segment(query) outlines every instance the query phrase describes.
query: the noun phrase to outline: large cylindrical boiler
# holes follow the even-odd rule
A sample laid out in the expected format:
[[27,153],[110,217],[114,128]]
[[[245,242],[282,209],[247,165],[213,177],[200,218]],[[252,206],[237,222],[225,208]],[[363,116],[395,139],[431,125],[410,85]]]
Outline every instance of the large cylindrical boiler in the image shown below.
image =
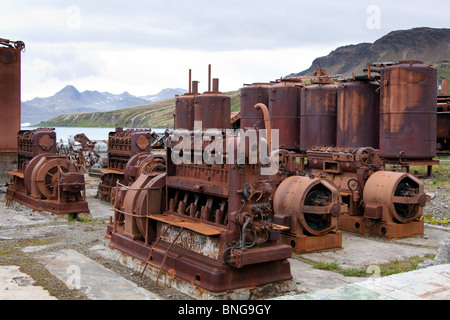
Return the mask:
[[259,129],[264,129],[265,127],[264,118],[263,113],[259,110],[255,110],[255,105],[259,103],[269,106],[269,92],[270,84],[266,83],[256,83],[249,85],[245,85],[241,90],[241,98],[240,121],[240,128],[252,128],[256,127]]
[[437,94],[437,72],[435,68],[417,61],[405,62],[385,67],[381,71],[380,120],[380,153],[383,158],[424,159],[430,159],[436,156],[436,137],[437,133],[436,124],[437,112],[436,108]]
[[273,130],[278,130],[279,138],[279,144],[280,148],[295,151],[299,149],[300,145],[300,95],[302,84],[299,80],[282,80],[281,82],[273,85],[269,90],[269,105],[268,107],[270,116],[272,133],[274,133]]
[[336,146],[336,128],[337,106],[337,85],[333,84],[312,84],[304,87],[301,93],[300,114],[300,151],[305,152],[313,146]]
[[230,97],[218,91],[218,79],[213,79],[213,91],[208,91],[195,97],[194,104],[194,122],[201,122],[202,129],[227,129],[231,128],[231,97]]
[[379,124],[380,102],[379,83],[374,81],[348,81],[341,84],[337,89],[337,114],[336,147],[368,147],[379,148]]

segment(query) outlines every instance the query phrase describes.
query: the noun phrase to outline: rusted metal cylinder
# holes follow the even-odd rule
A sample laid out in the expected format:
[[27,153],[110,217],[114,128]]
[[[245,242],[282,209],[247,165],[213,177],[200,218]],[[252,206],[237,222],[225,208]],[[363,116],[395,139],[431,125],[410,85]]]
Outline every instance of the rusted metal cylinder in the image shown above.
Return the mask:
[[230,122],[231,120],[231,99],[230,97],[219,92],[206,92],[206,93],[199,95],[195,97],[194,106],[194,121],[201,121],[202,125],[202,129],[229,129],[231,126]]
[[300,112],[300,151],[304,152],[313,146],[336,146],[336,129],[337,107],[337,85],[333,84],[312,84],[304,87],[301,93]]
[[269,93],[270,83],[255,83],[250,85],[245,85],[241,89],[241,95],[240,124],[241,128],[251,128],[256,127],[264,130],[265,126],[263,113],[259,110],[255,110],[254,106],[259,103],[269,106]]
[[386,67],[381,71],[380,120],[380,153],[383,158],[423,159],[430,159],[436,156],[436,121],[437,113],[436,109],[437,93],[437,72],[435,68],[415,61],[409,62],[405,61],[398,64]]
[[21,115],[21,52],[25,45],[21,41],[13,42],[4,39],[0,39],[0,109],[1,113],[0,128],[0,152],[17,152],[18,147],[17,142],[17,133],[20,129]]
[[195,94],[186,94],[176,98],[175,113],[175,120],[174,129],[180,129],[193,130],[194,126],[194,106]]
[[277,189],[274,196],[273,205],[275,217],[281,221],[290,221],[290,232],[298,235],[306,233],[312,235],[322,235],[337,227],[337,217],[340,213],[341,208],[340,203],[341,198],[337,187],[330,181],[322,179],[298,176],[294,176],[284,180]]
[[300,100],[302,85],[300,81],[296,80],[282,80],[281,82],[273,85],[269,90],[269,103],[268,107],[271,121],[272,130],[278,130],[280,148],[295,151],[299,150],[300,144]]
[[379,127],[380,99],[379,89],[380,85],[374,81],[349,81],[341,84],[337,89],[337,114],[336,147],[368,147],[379,148]]
[[[424,192],[424,186],[422,182],[412,174],[386,171],[377,171],[371,175],[364,187],[363,200],[366,205],[366,209],[375,206],[379,206],[382,213],[387,214],[399,223],[405,223],[420,217],[423,212],[423,207],[428,200]],[[383,220],[388,220],[386,216]]]

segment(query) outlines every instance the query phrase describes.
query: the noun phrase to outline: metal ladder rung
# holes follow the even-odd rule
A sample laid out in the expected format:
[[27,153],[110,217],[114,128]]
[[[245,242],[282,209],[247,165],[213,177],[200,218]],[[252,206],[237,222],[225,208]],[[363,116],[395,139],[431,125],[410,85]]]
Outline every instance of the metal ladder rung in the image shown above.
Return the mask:
[[156,283],[157,285],[158,283],[159,277],[160,275],[166,260],[167,256],[168,253],[177,240],[180,235],[184,229],[182,226],[179,231],[168,247],[167,250],[164,250],[156,248],[157,245],[161,239],[169,239],[166,237],[164,237],[165,233],[167,232],[169,228],[173,226],[174,225],[169,224],[162,234],[159,237],[152,247],[150,251],[149,255],[144,265],[144,267],[140,276],[141,277],[142,277],[145,271],[148,264],[149,264],[157,268],[158,268],[156,264],[150,262],[153,252],[154,251],[164,254],[164,256],[161,264],[159,267],[159,271],[157,276]]

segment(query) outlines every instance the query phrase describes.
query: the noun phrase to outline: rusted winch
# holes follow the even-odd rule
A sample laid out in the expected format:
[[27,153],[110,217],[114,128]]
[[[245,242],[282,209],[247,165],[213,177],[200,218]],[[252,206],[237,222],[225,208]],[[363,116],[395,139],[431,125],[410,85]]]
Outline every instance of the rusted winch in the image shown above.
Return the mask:
[[86,200],[84,175],[79,173],[69,157],[56,155],[56,134],[52,129],[42,128],[29,131],[20,131],[18,134],[18,169],[14,172],[9,172],[12,176],[11,183],[8,187],[6,197],[8,206],[12,200],[21,203],[37,211],[47,211],[58,214],[90,213]]
[[117,182],[124,184],[124,176],[125,168],[130,158],[140,153],[150,154],[151,150],[152,136],[150,130],[140,129],[125,129],[118,127],[115,132],[110,132],[108,138],[108,165],[106,169],[102,170],[102,180],[98,187],[97,195],[98,194],[102,200],[111,201],[112,193],[112,189],[116,186]]
[[314,173],[321,174],[334,182],[338,187],[344,201],[349,207],[348,213],[340,217],[338,223],[339,229],[368,234],[383,236],[394,238],[406,237],[423,233],[424,227],[422,218],[423,208],[430,199],[424,192],[424,184],[412,174],[404,172],[392,172],[384,170],[384,164],[380,157],[380,150],[369,147],[355,148],[338,148],[316,147],[307,152],[309,169]]

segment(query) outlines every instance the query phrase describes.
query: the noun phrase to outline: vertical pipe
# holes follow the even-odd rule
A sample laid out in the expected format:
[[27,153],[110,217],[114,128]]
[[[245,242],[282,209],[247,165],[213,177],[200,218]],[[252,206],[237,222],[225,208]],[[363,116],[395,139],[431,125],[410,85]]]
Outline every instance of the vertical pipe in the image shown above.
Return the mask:
[[213,92],[219,92],[219,79],[213,79]]
[[211,64],[209,64],[208,69],[208,92],[211,92]]
[[198,83],[200,82],[196,81],[193,81],[192,84],[193,88],[192,92],[193,91],[192,93],[194,94],[198,94]]
[[191,81],[192,77],[192,72],[190,68],[189,70],[189,94],[193,93],[192,92],[191,83],[192,79]]
[[447,89],[448,85],[447,83],[447,79],[443,79],[442,82],[442,94],[447,94]]

